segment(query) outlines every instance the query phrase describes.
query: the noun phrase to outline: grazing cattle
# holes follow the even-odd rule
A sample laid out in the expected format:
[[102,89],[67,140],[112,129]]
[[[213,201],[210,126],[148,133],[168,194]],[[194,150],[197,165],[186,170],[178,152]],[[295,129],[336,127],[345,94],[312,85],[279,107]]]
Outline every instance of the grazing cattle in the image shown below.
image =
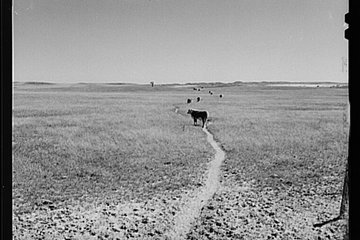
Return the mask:
[[188,104],[191,103],[191,99],[187,99],[187,102]]
[[200,97],[197,97],[197,102],[201,101],[200,100]]
[[196,89],[199,91],[200,91],[200,89]]
[[220,94],[220,98],[224,97],[222,96],[224,95]]
[[210,93],[208,94],[213,95],[213,92],[211,91],[208,92]]
[[206,123],[209,116],[209,115],[208,111],[198,110],[192,109],[188,109],[187,115],[188,114],[190,114],[194,121],[194,125],[198,124],[197,123],[197,119],[201,119],[203,124],[202,127],[204,128]]
[[192,89],[196,91],[197,89],[198,88],[194,88]]

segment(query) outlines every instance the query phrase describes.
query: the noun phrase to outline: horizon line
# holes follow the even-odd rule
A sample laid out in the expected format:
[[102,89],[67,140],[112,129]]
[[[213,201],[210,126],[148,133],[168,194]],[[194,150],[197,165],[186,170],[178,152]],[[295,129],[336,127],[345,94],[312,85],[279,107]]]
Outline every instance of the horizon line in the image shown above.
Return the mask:
[[[155,85],[178,85],[211,84],[231,84],[242,83],[246,84],[253,83],[280,83],[301,84],[318,84],[335,83],[348,84],[348,81],[342,82],[344,81],[321,81],[317,80],[309,81],[300,81],[278,80],[249,80],[251,81],[245,80],[235,80],[237,81],[229,82],[220,82],[222,81],[206,82],[207,81],[196,82],[176,83],[170,83],[172,82],[167,83],[161,82],[157,83],[154,81]],[[146,83],[141,83],[119,82],[56,82],[36,81],[13,81],[13,83],[24,83],[45,84],[103,84],[124,85],[146,85],[150,84],[151,81],[150,81]]]

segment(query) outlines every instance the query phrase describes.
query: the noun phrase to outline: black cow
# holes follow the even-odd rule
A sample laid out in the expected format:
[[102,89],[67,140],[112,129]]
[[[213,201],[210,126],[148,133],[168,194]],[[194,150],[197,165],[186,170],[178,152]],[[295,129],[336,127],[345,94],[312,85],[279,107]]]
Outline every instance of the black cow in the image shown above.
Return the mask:
[[188,104],[191,103],[192,100],[191,99],[187,99],[187,102]]
[[198,124],[197,123],[197,119],[201,119],[203,124],[202,127],[204,128],[206,123],[209,116],[209,115],[208,111],[201,110],[189,109],[188,110],[187,114],[190,114],[194,121],[194,125]]
[[200,100],[200,97],[197,97],[197,102],[201,101]]
[[213,92],[211,91],[208,92],[210,93],[208,94],[213,95]]
[[222,96],[224,95],[220,94],[220,98],[224,97]]

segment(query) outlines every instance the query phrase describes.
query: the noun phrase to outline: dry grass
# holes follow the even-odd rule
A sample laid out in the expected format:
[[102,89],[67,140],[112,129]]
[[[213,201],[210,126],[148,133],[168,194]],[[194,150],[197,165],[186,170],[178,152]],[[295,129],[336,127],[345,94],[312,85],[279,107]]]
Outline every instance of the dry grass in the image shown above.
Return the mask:
[[[321,89],[281,90],[269,88],[239,87],[211,89],[217,93],[222,93],[226,96],[222,99],[206,94],[206,90],[200,93],[195,93],[189,89],[177,89],[171,92],[144,87],[131,86],[132,91],[124,90],[122,86],[116,86],[119,91],[114,93],[114,85],[101,85],[97,92],[77,91],[69,87],[70,91],[65,91],[66,87],[54,85],[52,89],[36,87],[36,91],[26,88],[16,90],[14,116],[15,120],[13,152],[14,156],[13,167],[14,191],[30,198],[37,198],[41,195],[62,198],[67,195],[98,194],[114,189],[126,189],[124,195],[130,198],[133,193],[140,192],[135,197],[178,187],[197,184],[199,180],[197,172],[209,158],[212,150],[207,145],[202,132],[191,128],[191,121],[172,112],[173,105],[178,105],[183,113],[190,107],[203,108],[209,110],[213,124],[209,127],[228,154],[223,173],[228,177],[233,177],[239,182],[254,179],[261,185],[265,186],[280,179],[298,185],[306,183],[316,183],[319,187],[325,182],[321,180],[333,176],[337,179],[335,188],[339,189],[347,151],[347,137],[342,118],[346,102],[346,89]],[[181,103],[189,96],[193,98],[199,95],[203,98],[200,103],[187,105]],[[85,85],[85,89],[95,89],[93,85]]]
[[204,209],[198,222],[189,234],[187,239],[324,239],[342,239],[345,229],[346,223],[342,221],[316,229],[312,225],[337,216],[339,212],[348,144],[347,126],[343,117],[347,101],[347,89],[316,89],[294,88],[290,89],[272,88],[233,88],[216,89],[225,93],[225,99],[211,99],[203,102],[203,108],[211,111],[213,123],[209,127],[227,154],[222,169],[222,188]]
[[280,180],[299,186],[306,184],[314,183],[319,187],[326,183],[323,179],[333,177],[337,179],[336,189],[340,190],[347,153],[347,146],[348,138],[343,119],[346,103],[346,89],[309,89],[281,90],[268,88],[262,90],[233,89],[228,90],[225,94],[226,98],[221,101],[208,102],[204,107],[210,111],[214,117],[214,124],[209,126],[226,151],[228,157],[224,166],[224,171],[227,177],[234,176],[237,182],[255,180],[260,186],[268,186]]
[[106,87],[102,87],[96,93],[70,91],[64,92],[38,88],[34,92],[28,89],[16,91],[14,115],[15,123],[13,134],[13,188],[15,203],[15,210],[27,209],[43,199],[60,202],[75,198],[109,197],[115,194],[122,201],[144,199],[167,192],[177,192],[195,187],[202,183],[202,174],[205,170],[205,166],[212,153],[201,130],[185,127],[190,121],[173,113],[173,104],[178,103],[180,96],[172,96],[158,91],[138,93],[130,92],[114,92],[105,91]]
[[[221,188],[204,208],[197,223],[188,235],[188,239],[208,239],[202,236],[217,239],[315,239],[322,238],[341,239],[344,224],[336,223],[316,230],[311,225],[337,216],[340,205],[341,189],[347,154],[348,138],[344,116],[347,99],[347,88],[321,88],[269,87],[264,84],[205,88],[199,92],[189,87],[118,85],[109,84],[43,85],[19,85],[15,88],[15,99],[13,141],[13,189],[14,211],[21,214],[32,209],[40,200],[49,199],[59,206],[75,199],[91,203],[94,199],[114,199],[124,203],[131,200],[143,203],[149,198],[169,213],[161,216],[154,226],[172,226],[166,222],[175,214],[169,202],[161,202],[161,196],[191,191],[203,184],[203,174],[213,153],[200,127],[194,127],[191,118],[185,113],[188,108],[204,109],[209,111],[211,124],[209,129],[227,154],[221,169]],[[148,224],[147,228],[133,227],[140,234],[145,234],[152,227]],[[202,97],[199,103],[186,104],[187,97],[194,99],[198,96]],[[137,218],[128,216],[124,221],[133,224]],[[150,213],[143,207],[144,217]],[[214,91],[214,96],[209,96],[208,90]],[[27,227],[19,224],[19,231]],[[127,228],[124,234],[134,230]],[[219,98],[219,94],[224,94],[224,98]],[[109,206],[122,206],[115,203]],[[175,106],[180,114],[174,112]]]

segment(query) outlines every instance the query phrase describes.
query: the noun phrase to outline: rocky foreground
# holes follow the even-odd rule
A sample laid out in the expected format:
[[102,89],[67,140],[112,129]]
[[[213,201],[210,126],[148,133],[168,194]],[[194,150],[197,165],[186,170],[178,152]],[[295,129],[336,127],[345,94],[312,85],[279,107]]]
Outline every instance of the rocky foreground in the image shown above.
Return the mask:
[[[342,239],[346,229],[346,220],[341,220],[326,225],[320,228],[314,228],[313,224],[328,220],[337,216],[341,198],[340,194],[319,196],[310,192],[304,195],[299,193],[293,188],[286,192],[280,192],[269,188],[261,191],[254,191],[250,182],[240,187],[222,187],[203,208],[199,217],[187,235],[186,239],[335,239]],[[57,206],[52,202],[45,200],[31,212],[13,215],[13,239],[166,239],[175,239],[169,234],[174,227],[174,220],[183,205],[194,196],[193,192],[185,192],[184,194],[175,196],[165,195],[143,202],[118,203],[115,199],[98,201],[87,203],[75,201],[65,206]]]
[[166,234],[172,226],[172,220],[178,211],[181,204],[181,197],[167,197],[163,197],[139,203],[134,202],[126,203],[117,203],[115,200],[111,201],[97,201],[90,203],[75,201],[65,207],[59,207],[45,200],[41,206],[37,207],[34,211],[13,216],[13,239],[167,239]]
[[211,201],[204,208],[199,219],[188,235],[187,239],[318,239],[342,239],[346,230],[346,220],[341,220],[325,225],[320,228],[315,228],[313,224],[323,222],[336,217],[339,211],[341,196],[331,196],[321,197],[314,195],[302,196],[291,190],[288,192],[280,192],[269,189],[259,192],[254,191],[248,187],[240,187],[236,189],[223,189],[217,193]]

